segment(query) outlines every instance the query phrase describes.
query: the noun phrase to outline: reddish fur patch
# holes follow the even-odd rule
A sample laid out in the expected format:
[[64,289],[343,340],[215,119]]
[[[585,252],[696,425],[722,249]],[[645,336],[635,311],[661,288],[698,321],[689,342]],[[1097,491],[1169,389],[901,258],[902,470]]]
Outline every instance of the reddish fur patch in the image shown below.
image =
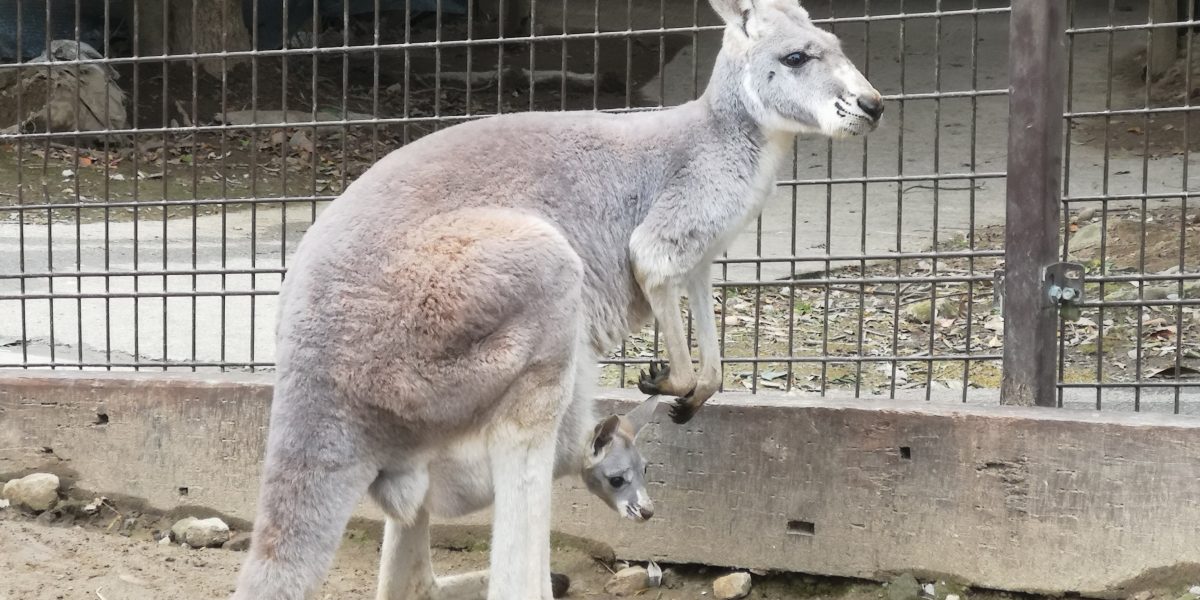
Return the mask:
[[254,550],[262,560],[271,561],[276,559],[279,545],[282,537],[280,528],[273,524],[268,523],[255,531],[252,545]]

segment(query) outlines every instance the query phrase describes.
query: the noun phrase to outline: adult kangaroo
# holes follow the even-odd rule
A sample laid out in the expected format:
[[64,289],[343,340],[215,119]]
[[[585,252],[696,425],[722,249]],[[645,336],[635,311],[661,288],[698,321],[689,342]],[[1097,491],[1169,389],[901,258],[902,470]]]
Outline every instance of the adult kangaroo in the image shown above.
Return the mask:
[[[664,333],[669,365],[642,379],[643,391],[677,397],[670,416],[683,424],[717,391],[721,378],[710,278],[711,262],[759,211],[797,135],[850,136],[872,131],[884,110],[880,95],[847,59],[834,36],[814,26],[796,0],[709,0],[728,26],[710,81],[701,99],[667,110],[619,115],[584,112],[511,114],[455,125],[393,152],[362,175],[316,220],[297,250],[281,295],[276,383],[254,540],[235,595],[239,599],[302,599],[317,589],[356,502],[368,491],[390,518],[381,573],[380,599],[443,597],[428,567],[428,516],[460,514],[495,504],[487,598],[491,600],[550,599],[549,546],[551,481],[555,475],[582,469],[594,492],[622,489],[645,463],[609,468],[596,464],[613,438],[593,424],[590,388],[596,358],[653,315]],[[686,292],[698,331],[699,370],[693,370],[678,301]],[[617,509],[634,518],[643,518],[640,494]],[[607,432],[631,430],[614,421]]]

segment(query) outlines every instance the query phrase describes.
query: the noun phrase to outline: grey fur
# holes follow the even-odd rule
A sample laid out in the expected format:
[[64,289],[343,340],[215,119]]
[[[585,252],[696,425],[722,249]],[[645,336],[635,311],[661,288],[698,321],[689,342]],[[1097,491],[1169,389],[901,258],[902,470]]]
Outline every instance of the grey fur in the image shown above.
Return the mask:
[[[281,295],[278,335],[278,374],[254,540],[235,599],[301,599],[313,592],[327,568],[355,503],[367,489],[389,516],[379,598],[455,598],[486,593],[489,600],[549,599],[549,494],[553,476],[582,471],[589,487],[633,518],[643,516],[650,499],[631,509],[605,480],[611,473],[635,474],[644,463],[632,448],[642,413],[595,430],[589,389],[596,357],[654,315],[663,328],[671,369],[656,369],[642,387],[679,398],[671,416],[686,422],[717,389],[721,378],[709,274],[712,260],[759,210],[797,134],[856,135],[873,129],[879,120],[858,108],[865,101],[880,109],[879,95],[843,55],[835,37],[814,27],[794,0],[710,0],[729,26],[708,88],[701,99],[669,110],[643,114],[549,113],[506,115],[454,126],[391,153],[359,178],[322,214],[300,244]],[[429,514],[455,516],[495,502],[490,576],[435,580],[428,560]],[[688,294],[699,340],[699,375],[693,369],[677,302]],[[782,57],[802,50],[813,58],[799,68],[783,66]],[[597,453],[592,435],[615,434]],[[638,490],[645,482],[631,475],[628,490]]]

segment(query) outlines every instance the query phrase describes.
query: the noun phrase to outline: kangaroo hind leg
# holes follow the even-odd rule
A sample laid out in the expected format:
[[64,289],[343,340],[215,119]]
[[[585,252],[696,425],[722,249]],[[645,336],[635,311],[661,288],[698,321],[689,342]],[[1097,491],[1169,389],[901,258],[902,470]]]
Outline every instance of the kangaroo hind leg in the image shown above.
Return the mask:
[[[234,600],[304,600],[314,594],[331,563],[353,509],[376,473],[376,467],[361,460],[355,441],[346,438],[344,429],[316,425],[325,419],[291,419],[279,413],[273,415],[251,547],[240,574]],[[329,451],[330,447],[342,448],[336,452]],[[277,385],[276,402],[281,398]]]

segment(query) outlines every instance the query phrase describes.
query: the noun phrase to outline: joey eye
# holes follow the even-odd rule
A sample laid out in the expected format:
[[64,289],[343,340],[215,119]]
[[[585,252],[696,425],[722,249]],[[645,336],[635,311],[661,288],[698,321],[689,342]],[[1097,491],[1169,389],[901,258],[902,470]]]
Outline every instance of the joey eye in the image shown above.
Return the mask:
[[610,477],[608,480],[610,484],[613,488],[618,489],[624,486],[627,482],[621,477]]
[[789,54],[780,59],[781,63],[790,68],[799,68],[808,62],[813,57],[803,52],[795,52],[790,54]]

